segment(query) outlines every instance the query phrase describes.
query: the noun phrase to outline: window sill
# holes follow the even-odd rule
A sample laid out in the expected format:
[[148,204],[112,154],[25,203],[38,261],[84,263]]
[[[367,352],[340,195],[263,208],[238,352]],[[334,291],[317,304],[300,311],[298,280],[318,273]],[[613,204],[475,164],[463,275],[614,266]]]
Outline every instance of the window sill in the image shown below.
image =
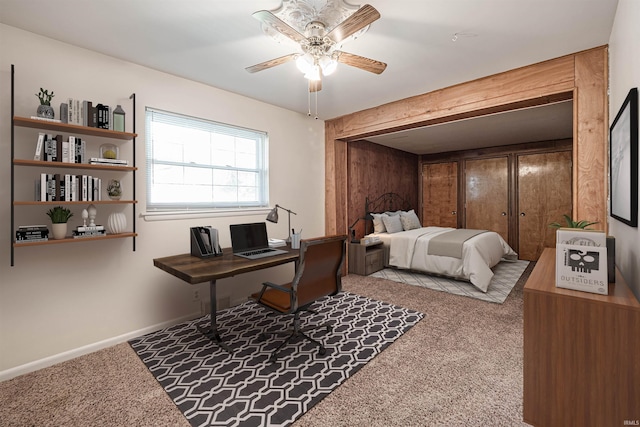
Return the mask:
[[201,210],[167,211],[154,211],[141,213],[140,216],[146,221],[162,221],[201,218],[211,218],[232,217],[258,215],[262,215],[266,216],[273,208],[265,207],[263,208],[231,209]]

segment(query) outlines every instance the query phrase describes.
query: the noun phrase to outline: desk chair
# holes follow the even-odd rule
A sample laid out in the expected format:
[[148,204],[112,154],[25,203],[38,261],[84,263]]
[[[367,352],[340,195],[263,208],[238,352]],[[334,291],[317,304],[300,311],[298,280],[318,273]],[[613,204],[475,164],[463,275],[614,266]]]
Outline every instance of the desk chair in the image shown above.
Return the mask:
[[300,336],[310,341],[319,347],[319,354],[324,355],[326,350],[323,344],[307,335],[308,331],[324,328],[329,332],[332,327],[328,323],[301,328],[300,313],[305,310],[309,311],[309,306],[322,297],[334,295],[341,291],[341,276],[346,250],[346,235],[337,235],[311,239],[301,240],[299,264],[292,282],[283,285],[279,285],[269,282],[264,282],[261,292],[251,295],[257,302],[267,308],[279,314],[293,314],[293,328],[287,331],[269,331],[261,333],[262,339],[269,335],[286,335],[287,337],[271,355],[270,360],[274,363],[280,350],[295,338]]

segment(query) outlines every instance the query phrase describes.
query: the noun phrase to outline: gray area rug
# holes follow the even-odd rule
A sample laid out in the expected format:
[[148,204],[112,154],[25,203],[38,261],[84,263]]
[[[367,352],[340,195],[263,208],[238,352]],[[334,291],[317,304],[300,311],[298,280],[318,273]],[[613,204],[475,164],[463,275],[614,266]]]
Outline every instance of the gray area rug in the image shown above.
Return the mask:
[[131,346],[192,426],[286,426],[291,424],[422,319],[422,313],[346,292],[342,292],[336,296],[325,298],[310,306],[316,313],[308,312],[301,316],[302,326],[330,321],[334,329],[325,335],[324,330],[312,333],[312,337],[323,341],[327,349],[327,354],[320,356],[316,347],[307,341],[297,341],[282,350],[277,362],[269,363],[269,356],[282,340],[280,336],[259,341],[259,332],[267,330],[287,330],[291,325],[291,316],[278,316],[251,301],[222,311],[217,315],[221,335],[232,350],[232,356],[212,343],[197,331],[196,325],[208,321],[208,316],[152,333],[130,341]]
[[478,299],[489,302],[502,304],[506,299],[522,274],[529,264],[529,261],[519,260],[515,261],[503,261],[499,263],[492,269],[494,276],[489,285],[487,292],[483,293],[470,283],[439,276],[425,274],[408,270],[403,270],[392,268],[387,268],[372,274],[368,277],[375,277],[449,293]]

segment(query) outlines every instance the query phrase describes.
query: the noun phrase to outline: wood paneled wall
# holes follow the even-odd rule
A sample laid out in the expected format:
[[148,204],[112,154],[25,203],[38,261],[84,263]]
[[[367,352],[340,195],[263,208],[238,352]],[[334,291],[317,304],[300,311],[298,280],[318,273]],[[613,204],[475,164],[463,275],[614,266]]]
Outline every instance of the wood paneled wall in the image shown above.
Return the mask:
[[[348,227],[365,214],[365,200],[367,196],[373,198],[388,192],[395,192],[407,200],[419,216],[418,193],[418,172],[419,156],[413,154],[364,141],[355,141],[347,144],[347,174],[348,186],[347,211]],[[364,227],[365,221],[360,221],[355,228],[357,238],[361,238],[364,234]],[[371,232],[371,224],[369,223],[369,232]]]
[[327,233],[348,232],[348,200],[355,198],[357,190],[349,187],[347,142],[397,130],[456,120],[496,112],[542,104],[574,98],[574,179],[573,183],[574,217],[598,222],[599,227],[605,229],[607,216],[607,192],[606,179],[608,122],[607,113],[607,47],[603,46],[521,68],[379,106],[327,121],[325,134],[326,172],[325,189],[326,195],[325,228]]

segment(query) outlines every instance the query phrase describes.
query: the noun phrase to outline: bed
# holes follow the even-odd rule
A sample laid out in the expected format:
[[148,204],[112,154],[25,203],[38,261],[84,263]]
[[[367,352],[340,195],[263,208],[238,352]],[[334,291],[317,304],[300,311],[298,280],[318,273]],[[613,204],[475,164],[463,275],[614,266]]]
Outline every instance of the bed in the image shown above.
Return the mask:
[[377,238],[381,240],[385,249],[385,266],[440,275],[469,282],[481,291],[486,293],[493,274],[491,268],[503,260],[517,260],[517,254],[497,232],[483,230],[458,229],[446,227],[422,227],[416,214],[401,197],[394,193],[386,193],[375,199],[366,201],[366,217],[373,220],[374,228],[373,233],[366,234],[365,239]]

